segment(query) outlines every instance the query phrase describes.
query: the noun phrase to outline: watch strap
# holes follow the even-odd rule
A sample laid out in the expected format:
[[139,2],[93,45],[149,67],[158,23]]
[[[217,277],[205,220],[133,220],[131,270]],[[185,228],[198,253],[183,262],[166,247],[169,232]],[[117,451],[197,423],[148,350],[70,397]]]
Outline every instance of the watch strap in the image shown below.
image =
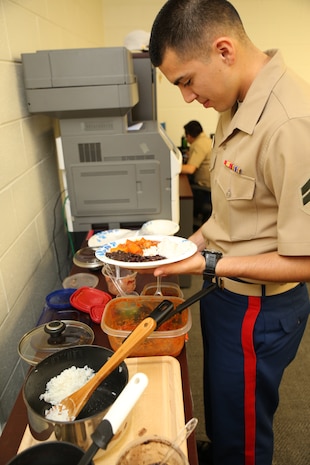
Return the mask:
[[209,250],[203,250],[202,253],[205,259],[205,268],[203,272],[203,279],[206,280],[212,281],[215,276],[215,272],[216,266],[218,262],[222,257],[222,253],[217,251]]

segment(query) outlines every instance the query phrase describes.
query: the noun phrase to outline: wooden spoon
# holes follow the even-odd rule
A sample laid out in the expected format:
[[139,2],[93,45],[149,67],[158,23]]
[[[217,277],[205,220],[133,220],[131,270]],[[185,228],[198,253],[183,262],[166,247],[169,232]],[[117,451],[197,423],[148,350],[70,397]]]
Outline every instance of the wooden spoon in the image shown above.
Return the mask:
[[65,398],[58,404],[54,406],[60,413],[65,409],[70,421],[73,421],[78,415],[97,387],[113,370],[119,366],[130,353],[154,331],[157,326],[157,321],[150,317],[147,317],[134,329],[123,343],[92,378],[81,388]]

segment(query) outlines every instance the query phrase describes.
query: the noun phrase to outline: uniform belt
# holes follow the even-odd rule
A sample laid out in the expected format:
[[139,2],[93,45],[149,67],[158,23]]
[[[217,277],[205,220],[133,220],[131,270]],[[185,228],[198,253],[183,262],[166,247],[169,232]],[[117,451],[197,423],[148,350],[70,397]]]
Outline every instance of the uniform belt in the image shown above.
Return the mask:
[[242,282],[227,278],[218,278],[218,283],[220,287],[237,294],[251,296],[270,296],[280,294],[288,291],[296,287],[300,284],[299,282],[283,283],[272,283],[264,284],[250,283]]

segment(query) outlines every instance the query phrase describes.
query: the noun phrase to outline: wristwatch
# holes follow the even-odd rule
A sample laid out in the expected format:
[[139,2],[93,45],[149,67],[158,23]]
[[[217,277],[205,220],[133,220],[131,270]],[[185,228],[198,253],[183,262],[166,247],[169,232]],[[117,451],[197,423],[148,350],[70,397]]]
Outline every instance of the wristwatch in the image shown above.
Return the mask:
[[222,257],[223,256],[221,252],[206,249],[201,252],[205,259],[205,263],[206,263],[205,269],[203,272],[203,279],[206,280],[212,281],[212,280],[215,276],[215,271],[216,265],[218,262]]

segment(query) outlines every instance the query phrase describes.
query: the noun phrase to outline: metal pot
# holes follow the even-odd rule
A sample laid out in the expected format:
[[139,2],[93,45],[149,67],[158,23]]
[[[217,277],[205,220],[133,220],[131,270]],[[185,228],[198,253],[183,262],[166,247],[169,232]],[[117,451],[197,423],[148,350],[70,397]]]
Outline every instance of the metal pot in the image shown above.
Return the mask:
[[[128,382],[128,370],[124,361],[97,388],[75,421],[67,422],[53,421],[45,418],[45,411],[52,406],[39,398],[46,390],[46,383],[52,378],[58,375],[65,369],[74,366],[81,367],[88,366],[97,372],[113,354],[111,350],[97,346],[81,345],[61,350],[47,357],[31,370],[26,379],[23,388],[23,398],[26,405],[30,429],[34,438],[41,441],[47,440],[54,433],[57,440],[70,442],[86,450],[92,442],[90,437],[110,407]],[[124,422],[123,428],[120,429],[118,436],[125,430],[128,422]],[[115,441],[115,436],[110,445]]]
[[[77,465],[84,453],[82,449],[72,443],[51,441],[45,443],[39,444],[25,450],[11,459],[6,465],[42,465],[43,463],[46,465]],[[93,461],[91,461],[89,465],[93,465]]]

